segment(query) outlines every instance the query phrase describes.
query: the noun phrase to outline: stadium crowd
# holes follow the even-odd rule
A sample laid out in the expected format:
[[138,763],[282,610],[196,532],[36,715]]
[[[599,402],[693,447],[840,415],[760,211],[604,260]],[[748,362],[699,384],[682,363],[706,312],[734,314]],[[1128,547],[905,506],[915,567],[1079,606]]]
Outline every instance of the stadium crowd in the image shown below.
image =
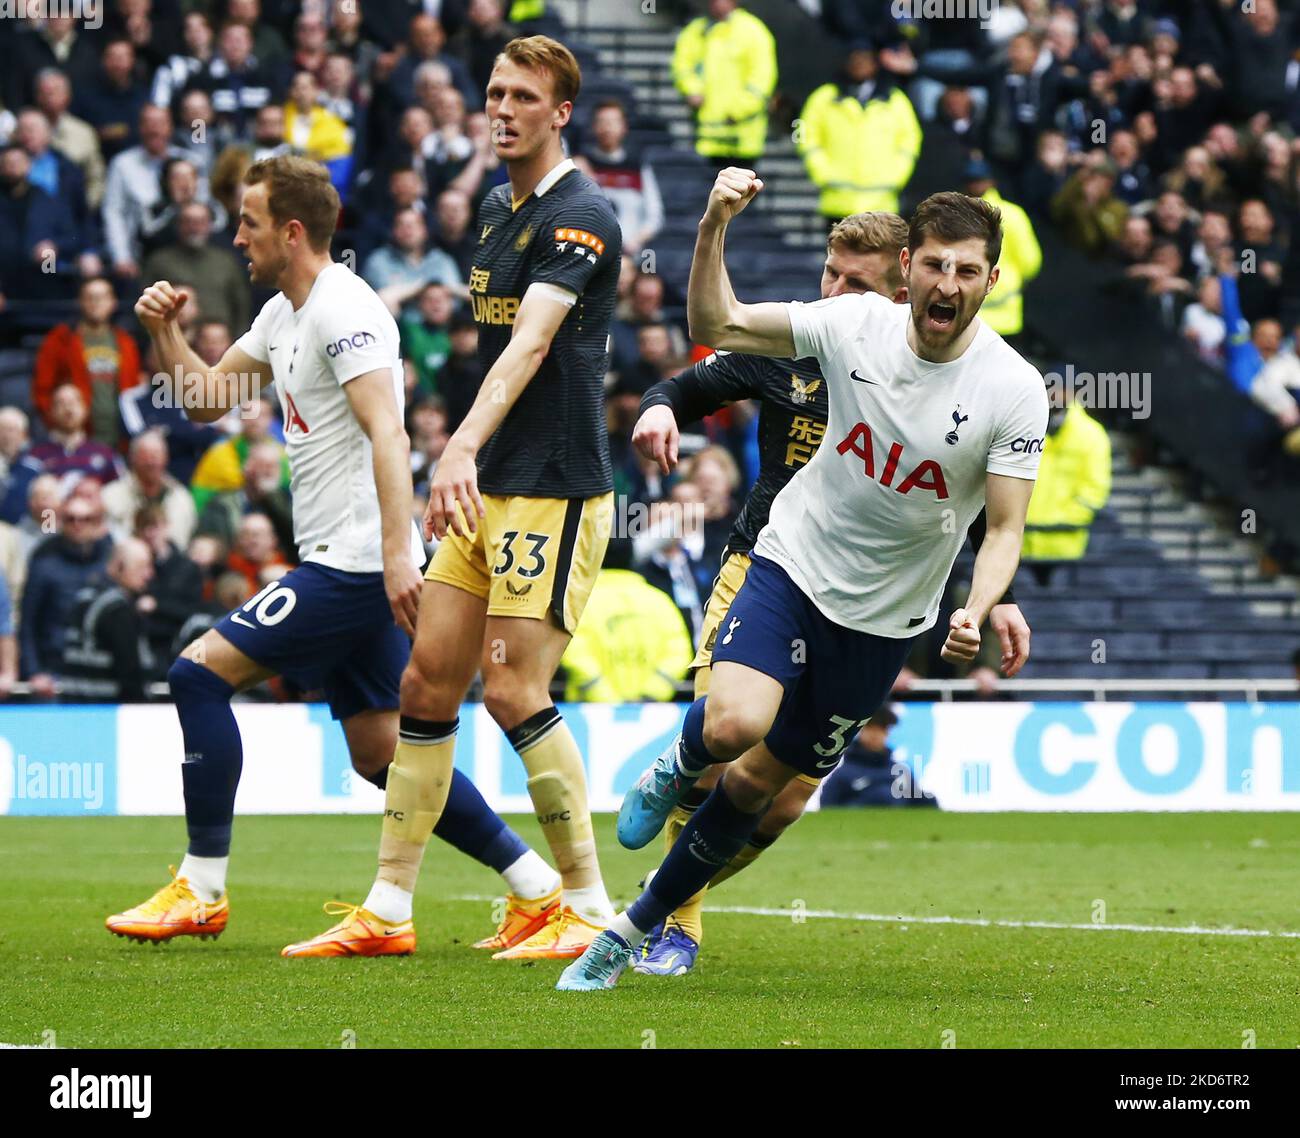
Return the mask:
[[[478,202],[506,176],[493,151],[481,94],[497,51],[514,35],[539,30],[569,38],[543,0],[321,0],[105,0],[102,29],[59,15],[0,21],[0,344],[31,357],[23,382],[4,381],[0,439],[0,695],[22,678],[37,697],[143,699],[181,645],[295,564],[281,411],[269,394],[208,427],[157,399],[156,368],[130,309],[142,285],[161,278],[187,287],[184,329],[200,358],[215,364],[265,300],[233,248],[243,173],[255,159],[292,151],[324,162],[345,206],[334,252],[378,291],[401,327],[415,501],[482,380],[468,301]],[[1261,476],[1279,476],[1281,456],[1300,455],[1300,95],[1297,22],[1274,1],[1002,0],[990,21],[899,17],[884,0],[800,0],[845,47],[841,64],[801,105],[792,131],[827,224],[862,210],[899,210],[929,191],[959,186],[1002,207],[1007,227],[1001,282],[983,316],[1008,338],[1022,334],[1022,289],[1042,264],[1036,233],[1048,226],[1113,269],[1113,287],[1149,309],[1153,323],[1179,332],[1272,415],[1277,429],[1259,440]],[[656,175],[619,99],[595,96],[566,135],[572,158],[604,188],[620,215],[625,253],[607,383],[607,416],[621,510],[646,522],[612,548],[598,611],[611,632],[577,639],[568,671],[571,698],[669,698],[682,675],[727,535],[756,472],[756,408],[736,403],[687,433],[689,459],[668,479],[630,446],[642,394],[702,354],[685,335],[681,282],[641,270],[666,216]],[[736,0],[709,0],[681,28],[668,77],[694,113],[698,154],[717,164],[760,164],[780,82],[773,34]],[[1083,556],[1090,520],[1106,500],[1110,456],[1104,433],[1078,403],[1057,407],[1044,456],[1026,558],[1048,565]],[[598,658],[618,634],[641,639],[637,668]],[[944,674],[933,644],[903,674]],[[616,634],[618,611],[658,614]],[[997,649],[976,670],[992,691]]]

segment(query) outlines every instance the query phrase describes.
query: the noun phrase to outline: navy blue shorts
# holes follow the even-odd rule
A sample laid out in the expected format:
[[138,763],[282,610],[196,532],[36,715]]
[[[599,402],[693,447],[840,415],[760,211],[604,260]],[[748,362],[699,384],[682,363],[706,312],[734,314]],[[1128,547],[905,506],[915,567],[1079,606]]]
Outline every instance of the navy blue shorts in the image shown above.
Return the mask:
[[395,623],[385,592],[382,572],[352,573],[309,562],[295,568],[215,624],[215,630],[256,663],[290,679],[306,690],[323,690],[334,719],[345,719],[365,709],[396,710],[399,706],[400,677],[410,655],[410,641]]
[[816,779],[829,774],[863,725],[884,703],[915,639],[893,639],[851,630],[828,620],[778,564],[756,555],[743,583],[717,632],[712,663],[733,662],[751,667],[779,681],[785,690],[781,705],[764,742],[777,759]]

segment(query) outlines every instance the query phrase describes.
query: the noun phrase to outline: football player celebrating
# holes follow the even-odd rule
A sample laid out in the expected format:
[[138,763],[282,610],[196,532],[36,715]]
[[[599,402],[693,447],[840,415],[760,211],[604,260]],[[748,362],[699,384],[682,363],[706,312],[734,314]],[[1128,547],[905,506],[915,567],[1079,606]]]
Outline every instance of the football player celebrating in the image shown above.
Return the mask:
[[916,636],[935,624],[945,582],[969,526],[984,507],[988,522],[966,605],[952,614],[944,653],[948,658],[973,656],[981,625],[1014,576],[1048,413],[1043,377],[976,316],[995,283],[1002,236],[998,209],[957,192],[932,195],[916,209],[900,261],[910,300],[905,307],[871,293],[834,296],[811,304],[738,303],[725,272],[723,250],[727,225],[763,187],[752,171],[729,168],[719,174],[699,229],[687,299],[693,339],[726,349],[783,358],[817,357],[828,386],[827,442],[777,496],[754,548],[750,568],[715,641],[709,693],[689,708],[681,734],[628,792],[617,823],[620,841],[630,849],[645,846],[709,765],[729,764],[641,896],[564,971],[557,986],[564,991],[614,987],[644,937],[742,850],[777,795],[797,774],[829,770],[888,693]]
[[[657,462],[665,475],[677,464],[680,424],[692,423],[737,400],[752,399],[759,401],[760,474],[731,531],[719,573],[705,611],[698,652],[693,662],[696,699],[708,692],[711,659],[718,629],[746,576],[755,539],[767,522],[772,500],[816,451],[826,428],[828,399],[820,365],[815,358],[796,360],[721,352],[648,389],[632,439],[643,456]],[[849,293],[873,292],[902,304],[907,297],[898,256],[907,243],[908,224],[896,214],[882,211],[858,214],[842,220],[830,231],[820,287],[822,299]],[[632,968],[650,975],[683,975],[695,965],[702,939],[704,890],[699,891],[650,932]],[[798,774],[783,788],[744,847],[711,878],[711,889],[750,865],[800,816],[828,769]],[[988,618],[1002,642],[1004,674],[1014,676],[1028,658],[1030,632],[1009,587]],[[664,829],[668,850],[690,820],[691,813],[708,798],[723,767],[711,766],[673,810]],[[969,530],[970,544],[977,555],[984,535],[985,516],[982,510]]]
[[562,902],[544,914],[521,903],[519,916],[545,921],[535,934],[495,955],[509,959],[577,957],[613,915],[600,874],[588,805],[583,763],[574,738],[549,697],[548,686],[593,586],[610,532],[614,494],[602,397],[609,328],[615,302],[622,241],[615,214],[598,187],[562,155],[561,131],[569,120],[580,83],[579,66],[567,48],[544,35],[512,40],[498,56],[485,95],[495,151],[507,165],[509,183],[491,190],[478,213],[479,243],[469,283],[485,376],[473,407],[449,442],[433,476],[424,530],[441,541],[425,576],[415,646],[401,682],[401,733],[389,775],[377,878],[365,901],[325,934],[285,949],[285,955],[386,954],[410,926],[412,896],[425,846],[443,810],[452,773],[458,710],[475,673],[482,669],[485,705],[518,752],[528,773],[528,789],[563,882]]
[[[185,741],[182,777],[189,845],[178,874],[146,902],[106,919],[109,931],[141,941],[221,934],[230,915],[226,887],[235,794],[242,768],[242,741],[230,704],[232,695],[281,673],[309,688],[323,688],[334,718],[340,720],[355,770],[382,788],[397,739],[398,686],[416,616],[423,549],[410,518],[412,498],[397,329],[386,308],[366,282],[329,256],[340,201],[323,166],[297,157],[281,157],[255,163],[248,172],[235,245],[247,255],[253,282],[280,290],[215,367],[209,367],[187,346],[176,320],[189,295],[163,280],[146,288],[135,310],[155,346],[171,397],[194,421],[211,422],[276,383],[292,472],[293,522],[301,565],[270,584],[187,648],[167,673]],[[504,875],[508,890],[558,895],[556,874],[490,811],[468,778],[457,774],[439,835]],[[414,938],[399,935],[389,945],[409,952]]]

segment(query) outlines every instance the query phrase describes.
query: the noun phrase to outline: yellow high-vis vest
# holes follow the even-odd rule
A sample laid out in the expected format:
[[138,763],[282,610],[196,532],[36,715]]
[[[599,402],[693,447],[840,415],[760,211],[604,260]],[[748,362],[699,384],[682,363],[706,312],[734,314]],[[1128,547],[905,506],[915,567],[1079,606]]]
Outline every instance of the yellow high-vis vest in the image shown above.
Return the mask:
[[838,84],[828,83],[814,90],[806,102],[796,128],[796,142],[812,182],[820,189],[819,210],[823,216],[838,218],[865,211],[897,211],[899,194],[910,178],[921,147],[922,131],[911,103],[902,89],[895,88],[884,98],[869,98],[865,104],[852,94],[846,94]]
[[768,103],[775,88],[777,76],[775,41],[765,24],[752,14],[738,7],[722,22],[700,17],[690,22],[678,36],[672,60],[672,74],[678,90],[685,96],[699,96],[703,100],[697,112],[697,151],[704,157],[758,158],[763,153],[768,123]]

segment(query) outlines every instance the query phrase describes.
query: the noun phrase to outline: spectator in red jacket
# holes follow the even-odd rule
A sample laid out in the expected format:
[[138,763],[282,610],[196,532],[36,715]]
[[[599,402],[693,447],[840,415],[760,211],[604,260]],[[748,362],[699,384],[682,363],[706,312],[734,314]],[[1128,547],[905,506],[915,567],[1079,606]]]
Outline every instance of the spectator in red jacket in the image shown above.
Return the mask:
[[86,432],[91,440],[116,447],[120,436],[118,401],[120,392],[137,384],[140,370],[140,354],[136,343],[126,332],[111,323],[117,300],[112,284],[104,277],[86,279],[79,288],[78,301],[81,315],[76,325],[59,324],[46,335],[36,358],[32,390],[32,403],[50,428],[54,426],[52,407],[55,389],[67,383],[76,387],[90,413]]

